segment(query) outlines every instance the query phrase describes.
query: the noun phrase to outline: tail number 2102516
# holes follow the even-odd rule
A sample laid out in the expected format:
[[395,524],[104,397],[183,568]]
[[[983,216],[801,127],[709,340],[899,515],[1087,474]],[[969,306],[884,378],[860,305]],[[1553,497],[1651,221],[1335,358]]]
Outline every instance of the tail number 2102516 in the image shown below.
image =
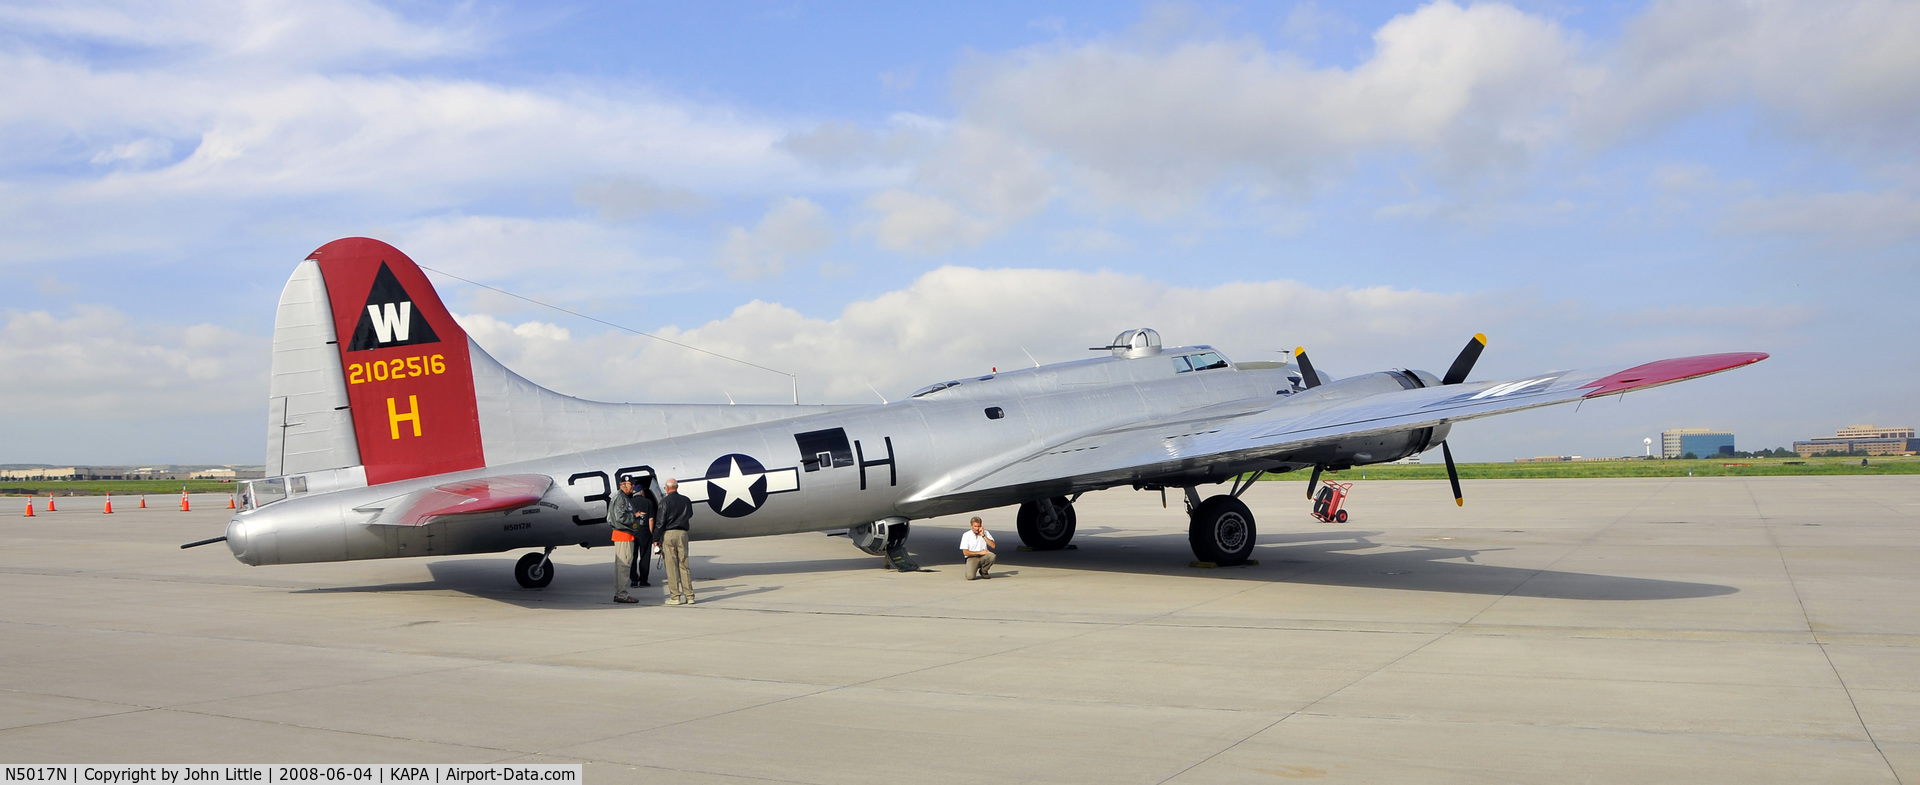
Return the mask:
[[446,372],[446,363],[442,354],[420,356],[347,364],[348,384],[357,384],[373,381],[383,381],[442,374]]

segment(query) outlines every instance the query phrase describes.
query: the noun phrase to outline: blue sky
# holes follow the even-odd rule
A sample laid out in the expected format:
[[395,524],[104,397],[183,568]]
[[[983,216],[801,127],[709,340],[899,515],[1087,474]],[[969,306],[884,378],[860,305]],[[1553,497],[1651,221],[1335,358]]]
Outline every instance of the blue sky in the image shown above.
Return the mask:
[[[334,237],[368,234],[396,244],[424,265],[799,374],[804,401],[858,401],[997,366],[1072,359],[1126,327],[1156,326],[1174,343],[1210,343],[1245,361],[1303,343],[1334,376],[1392,367],[1441,369],[1474,331],[1490,335],[1481,379],[1735,349],[1772,352],[1760,367],[1595,406],[1530,413],[1462,426],[1453,444],[1462,459],[1629,454],[1664,427],[1733,429],[1744,447],[1777,446],[1853,423],[1914,425],[1920,369],[1912,302],[1920,257],[1920,7],[1910,3],[1649,3],[828,4],[54,3],[0,4],[0,363],[0,462],[258,462],[264,443],[266,350],[277,293],[297,260]],[[712,361],[440,277],[440,291],[480,343],[529,378],[573,395],[618,400],[784,400],[786,378]]]

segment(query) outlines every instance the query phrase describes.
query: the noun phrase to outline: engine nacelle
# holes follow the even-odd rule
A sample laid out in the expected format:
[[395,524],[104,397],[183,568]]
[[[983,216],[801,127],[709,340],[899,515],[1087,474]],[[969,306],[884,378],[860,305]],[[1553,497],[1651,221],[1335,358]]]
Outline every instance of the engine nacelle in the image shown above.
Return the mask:
[[848,529],[848,537],[858,549],[867,554],[878,556],[885,555],[889,549],[897,547],[905,541],[909,532],[908,519],[903,517],[890,517],[882,520],[859,524]]

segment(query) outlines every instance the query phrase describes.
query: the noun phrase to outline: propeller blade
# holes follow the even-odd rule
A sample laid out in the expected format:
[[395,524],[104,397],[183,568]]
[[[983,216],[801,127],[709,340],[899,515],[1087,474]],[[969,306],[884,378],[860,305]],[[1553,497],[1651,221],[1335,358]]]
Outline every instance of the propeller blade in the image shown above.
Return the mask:
[[1301,372],[1305,386],[1311,388],[1318,386],[1321,382],[1306,354],[1304,347],[1297,347],[1295,351],[1295,359]]
[[1323,467],[1320,465],[1316,464],[1311,475],[1307,491],[1307,498],[1311,500],[1314,496],[1314,491],[1318,483]]
[[1464,506],[1464,500],[1455,463],[1452,457],[1447,443],[1443,441],[1441,445],[1443,450],[1443,456],[1457,506]]
[[1442,380],[1443,385],[1452,385],[1464,382],[1485,347],[1487,339],[1484,334],[1477,333],[1463,349],[1445,375]]
[[220,537],[212,538],[191,543],[181,545],[180,549],[187,549],[225,541],[227,539],[224,535]]

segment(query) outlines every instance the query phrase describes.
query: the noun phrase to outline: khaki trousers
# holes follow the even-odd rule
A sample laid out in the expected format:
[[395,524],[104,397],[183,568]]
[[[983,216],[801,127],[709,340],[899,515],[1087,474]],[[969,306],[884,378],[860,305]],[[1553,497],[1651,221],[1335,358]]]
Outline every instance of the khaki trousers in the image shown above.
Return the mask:
[[986,575],[995,563],[994,553],[988,552],[978,556],[967,557],[967,579],[972,580],[978,577]]
[[615,569],[614,582],[616,598],[629,596],[627,590],[627,585],[630,579],[629,574],[635,559],[635,541],[614,541],[615,561]]
[[679,600],[683,602],[693,602],[694,594],[688,564],[688,531],[675,529],[666,531],[662,535],[663,562],[667,573],[667,587],[669,600]]

